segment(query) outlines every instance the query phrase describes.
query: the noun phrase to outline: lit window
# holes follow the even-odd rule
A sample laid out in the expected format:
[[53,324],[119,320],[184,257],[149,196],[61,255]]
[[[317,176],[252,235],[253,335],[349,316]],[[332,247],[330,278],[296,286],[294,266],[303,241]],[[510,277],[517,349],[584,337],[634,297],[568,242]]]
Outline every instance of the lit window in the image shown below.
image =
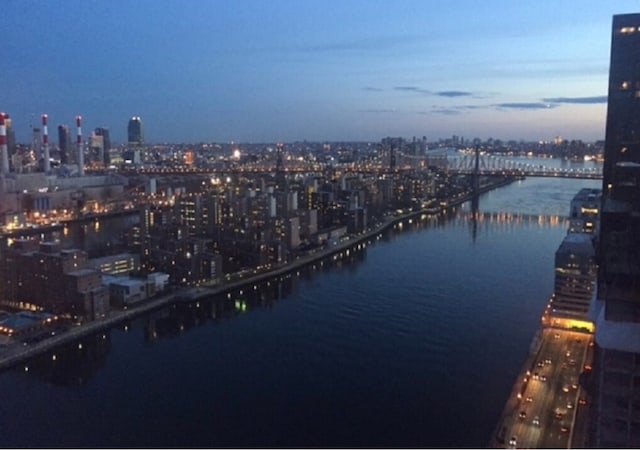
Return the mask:
[[630,34],[636,31],[636,28],[634,27],[627,26],[625,27],[620,28],[620,33],[625,34]]
[[621,84],[621,89],[625,90],[630,88],[630,82],[628,81],[623,81]]

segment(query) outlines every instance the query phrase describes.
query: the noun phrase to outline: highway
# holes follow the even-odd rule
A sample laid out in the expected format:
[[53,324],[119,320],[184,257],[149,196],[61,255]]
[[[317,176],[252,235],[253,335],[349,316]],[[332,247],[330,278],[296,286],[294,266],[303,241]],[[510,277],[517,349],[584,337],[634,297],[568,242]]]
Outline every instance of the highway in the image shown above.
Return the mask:
[[[542,330],[539,350],[529,357],[518,378],[501,418],[500,439],[493,442],[493,447],[522,448],[572,448],[574,441],[574,429],[576,429],[576,414],[578,410],[587,407],[586,395],[579,384],[579,376],[591,357],[592,335],[584,332],[547,328]],[[576,436],[578,446],[582,446],[583,436]]]

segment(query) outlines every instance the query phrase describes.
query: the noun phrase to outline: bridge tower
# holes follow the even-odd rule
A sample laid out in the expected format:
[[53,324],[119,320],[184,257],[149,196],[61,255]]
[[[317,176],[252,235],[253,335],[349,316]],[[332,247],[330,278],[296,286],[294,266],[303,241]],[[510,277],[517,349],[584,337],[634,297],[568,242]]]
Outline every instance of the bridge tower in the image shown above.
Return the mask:
[[479,187],[479,173],[480,151],[480,147],[476,144],[475,151],[475,160],[473,176],[473,186],[474,196],[478,195]]

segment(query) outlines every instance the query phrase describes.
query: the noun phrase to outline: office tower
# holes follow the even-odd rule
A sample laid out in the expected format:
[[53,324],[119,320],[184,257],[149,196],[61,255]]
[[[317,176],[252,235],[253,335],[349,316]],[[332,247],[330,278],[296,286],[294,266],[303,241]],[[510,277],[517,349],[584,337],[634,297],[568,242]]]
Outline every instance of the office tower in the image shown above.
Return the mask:
[[71,131],[67,125],[58,125],[58,144],[60,152],[60,160],[61,164],[70,164],[72,161],[71,154],[72,156],[72,142]]
[[50,160],[49,142],[48,127],[48,115],[43,113],[42,117],[43,134],[42,138],[43,146],[43,168],[45,173],[49,174],[51,169]]
[[590,446],[603,447],[640,447],[640,187],[640,56],[640,13],[613,16],[606,135],[603,192],[597,259],[599,266],[596,298],[590,312],[596,327],[593,371],[586,378],[592,401]]
[[[9,160],[6,129],[5,121],[7,116],[6,113],[0,113],[0,159],[1,157],[0,166],[0,174],[5,175],[9,173]],[[4,190],[4,186],[0,186],[0,190]]]
[[76,116],[77,138],[76,145],[78,165],[78,172],[80,176],[84,176],[84,145],[82,135],[82,127],[81,129],[82,121],[82,116]]
[[128,141],[129,145],[138,146],[142,146],[144,143],[144,138],[141,119],[139,116],[134,116],[129,120],[128,125]]
[[105,167],[109,165],[111,161],[110,156],[111,145],[110,138],[109,129],[104,127],[99,127],[95,129],[95,136],[102,136],[102,149],[101,160],[105,166]]

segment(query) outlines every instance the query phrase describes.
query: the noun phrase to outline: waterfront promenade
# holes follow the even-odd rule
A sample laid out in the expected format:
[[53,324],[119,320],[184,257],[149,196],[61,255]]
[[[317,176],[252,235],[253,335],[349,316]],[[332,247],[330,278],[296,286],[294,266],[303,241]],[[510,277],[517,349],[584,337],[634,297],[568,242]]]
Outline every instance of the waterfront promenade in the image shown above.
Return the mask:
[[203,286],[177,288],[166,294],[153,298],[124,310],[113,310],[104,318],[78,325],[38,342],[25,345],[20,342],[15,342],[0,348],[0,370],[15,366],[31,358],[83,337],[109,329],[155,310],[165,307],[177,302],[193,301],[203,298],[238,290],[255,283],[280,276],[345,250],[362,245],[393,225],[426,214],[435,215],[472,199],[476,195],[510,184],[516,179],[506,179],[482,186],[477,193],[469,193],[450,200],[446,206],[438,206],[436,210],[424,209],[393,216],[386,216],[380,223],[361,234],[346,236],[334,244],[328,244],[323,248],[307,255],[301,256],[292,261],[263,272],[250,274],[234,280],[223,280]]

